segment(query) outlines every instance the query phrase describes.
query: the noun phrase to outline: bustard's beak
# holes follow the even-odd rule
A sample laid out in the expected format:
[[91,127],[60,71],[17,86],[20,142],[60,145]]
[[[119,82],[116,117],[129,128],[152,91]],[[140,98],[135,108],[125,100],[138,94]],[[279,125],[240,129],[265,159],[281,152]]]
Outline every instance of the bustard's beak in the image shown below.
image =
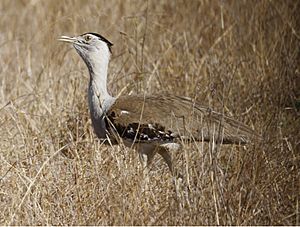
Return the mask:
[[74,37],[62,36],[57,40],[65,42],[73,43],[78,39]]

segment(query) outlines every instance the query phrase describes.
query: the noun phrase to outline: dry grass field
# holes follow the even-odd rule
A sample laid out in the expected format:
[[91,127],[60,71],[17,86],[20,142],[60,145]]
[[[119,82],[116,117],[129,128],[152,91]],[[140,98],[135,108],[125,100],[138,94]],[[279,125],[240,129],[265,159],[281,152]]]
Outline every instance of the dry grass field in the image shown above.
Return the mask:
[[[117,1],[0,0],[0,225],[234,225],[300,225],[300,41],[300,0],[269,1],[177,0],[163,1],[121,0]],[[78,35],[90,31],[100,33],[114,43],[109,72],[109,89],[111,94],[158,93],[169,93],[191,97],[208,106],[244,122],[263,136],[263,141],[253,141],[245,146],[222,145],[214,148],[209,144],[184,144],[183,151],[173,154],[177,167],[184,176],[184,181],[175,185],[166,165],[159,156],[154,161],[149,172],[144,171],[136,152],[122,146],[111,147],[103,144],[95,138],[89,117],[87,99],[88,73],[85,65],[72,47],[56,40],[62,35]]]

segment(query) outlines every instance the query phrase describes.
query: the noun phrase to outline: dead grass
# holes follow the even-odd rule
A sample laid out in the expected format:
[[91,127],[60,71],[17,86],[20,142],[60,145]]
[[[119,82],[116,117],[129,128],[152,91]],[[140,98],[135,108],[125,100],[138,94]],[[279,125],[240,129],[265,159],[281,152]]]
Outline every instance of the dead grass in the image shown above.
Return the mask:
[[[101,1],[24,1],[2,0],[0,4],[1,19],[0,48],[0,225],[235,225],[299,225],[300,158],[299,147],[300,124],[299,111],[300,101],[299,84],[300,46],[299,1]],[[146,92],[150,93],[165,92],[192,97],[207,105],[245,122],[264,135],[264,142],[254,142],[245,147],[233,146],[222,146],[215,150],[208,144],[187,144],[181,153],[176,154],[177,166],[185,177],[184,185],[175,193],[171,177],[165,164],[157,157],[149,174],[144,174],[135,152],[126,148],[102,145],[96,140],[90,125],[86,101],[86,92],[88,77],[85,67],[73,49],[56,41],[60,35],[80,34],[88,31],[101,33],[114,43],[113,56],[110,66],[109,85],[113,94]]]

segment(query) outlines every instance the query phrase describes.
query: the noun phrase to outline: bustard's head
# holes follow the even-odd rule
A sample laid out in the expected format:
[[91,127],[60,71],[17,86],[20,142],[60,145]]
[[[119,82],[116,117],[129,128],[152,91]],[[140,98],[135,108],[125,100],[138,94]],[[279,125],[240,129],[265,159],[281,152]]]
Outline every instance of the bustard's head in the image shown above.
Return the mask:
[[93,71],[94,66],[100,61],[104,61],[108,64],[109,59],[111,52],[112,43],[102,36],[96,33],[86,33],[75,37],[61,36],[62,37],[58,39],[61,41],[72,43],[74,47],[78,53],[84,61],[89,69],[89,70]]

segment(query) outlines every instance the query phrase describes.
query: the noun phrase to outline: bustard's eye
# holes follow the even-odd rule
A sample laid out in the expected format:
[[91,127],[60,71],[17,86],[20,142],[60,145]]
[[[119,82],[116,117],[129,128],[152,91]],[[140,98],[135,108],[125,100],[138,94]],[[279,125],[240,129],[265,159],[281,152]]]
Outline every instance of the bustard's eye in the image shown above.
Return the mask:
[[84,37],[85,41],[89,42],[92,38],[92,36],[88,35],[87,35]]

